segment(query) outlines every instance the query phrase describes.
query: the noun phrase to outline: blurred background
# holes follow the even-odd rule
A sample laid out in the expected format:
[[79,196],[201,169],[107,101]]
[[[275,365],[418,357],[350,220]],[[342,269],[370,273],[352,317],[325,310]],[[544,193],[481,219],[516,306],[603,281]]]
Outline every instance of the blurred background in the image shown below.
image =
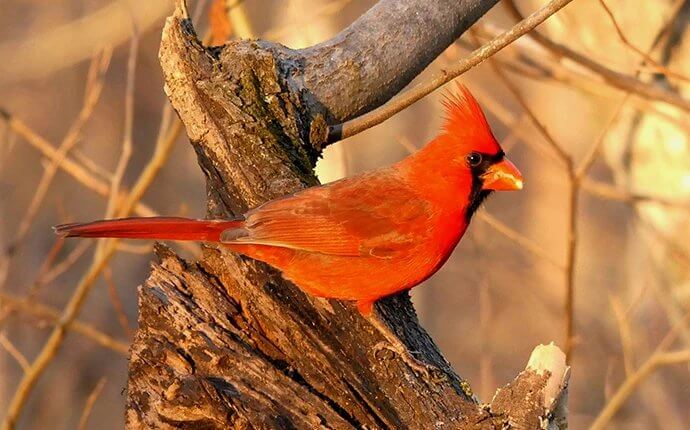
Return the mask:
[[[523,38],[460,78],[478,96],[502,145],[526,178],[523,192],[495,195],[476,216],[467,235],[441,272],[411,293],[421,320],[459,374],[468,379],[482,402],[522,370],[534,345],[553,341],[571,353],[570,428],[683,429],[690,420],[690,222],[690,124],[688,112],[690,93],[690,0],[577,0],[539,28],[540,38]],[[133,214],[204,215],[204,182],[193,152],[166,105],[157,53],[163,21],[173,8],[169,0],[3,0],[0,21],[0,209],[0,418],[4,414],[26,369],[39,352],[75,288],[94,261],[95,242],[83,240],[60,241],[51,233],[52,224],[115,215],[120,195],[139,183],[141,172],[162,161]],[[128,346],[136,324],[136,287],[146,278],[152,256],[150,243],[123,243],[94,279],[77,321],[28,400],[18,427],[24,429],[123,428]],[[263,38],[298,49],[330,38],[372,6],[374,0],[190,1],[201,36],[214,21],[218,36]],[[442,115],[439,90],[378,127],[328,148],[317,169],[323,183],[393,163],[430,140],[438,132]],[[422,82],[517,22],[512,2],[501,2],[416,79]],[[526,15],[541,5],[542,1],[521,0],[514,3]],[[194,258],[194,249],[174,245],[187,258]]]

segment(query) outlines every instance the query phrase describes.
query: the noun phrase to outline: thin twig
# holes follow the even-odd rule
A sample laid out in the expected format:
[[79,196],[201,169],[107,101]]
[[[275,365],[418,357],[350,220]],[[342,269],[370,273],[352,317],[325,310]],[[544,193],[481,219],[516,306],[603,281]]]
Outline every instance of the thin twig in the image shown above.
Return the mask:
[[30,366],[29,362],[26,358],[3,333],[0,333],[0,345],[15,359],[22,369],[26,372]]
[[687,324],[690,322],[690,310],[685,313],[685,315],[674,323],[671,329],[666,335],[659,343],[654,352],[660,352],[666,350],[671,347],[678,338],[686,329]]
[[568,189],[568,228],[566,260],[566,302],[565,306],[566,322],[566,356],[569,362],[573,354],[575,334],[575,275],[578,246],[578,218],[577,213],[580,193],[581,181],[593,164],[606,137],[618,119],[628,98],[627,94],[620,102],[613,115],[604,128],[595,142],[590,146],[580,164],[576,166],[574,161],[571,157],[567,163],[569,184]]
[[150,254],[153,247],[153,242],[149,241],[149,243],[144,243],[140,245],[136,245],[129,243],[125,242],[121,242],[117,244],[117,250],[120,251],[125,252],[129,254],[136,254],[141,255]]
[[79,430],[85,430],[90,415],[94,405],[96,401],[100,395],[104,387],[106,382],[106,378],[102,377],[87,398],[86,402],[81,415],[77,428]]
[[624,367],[626,377],[630,376],[634,371],[635,365],[632,330],[626,312],[620,300],[614,296],[610,296],[609,299],[613,313],[617,323],[621,343]]
[[414,103],[448,82],[484,61],[536,27],[571,2],[573,0],[552,0],[534,13],[514,26],[509,30],[475,51],[452,67],[425,83],[419,85],[397,97],[386,105],[345,123],[332,127],[329,132],[329,142],[333,142],[350,137],[381,123]]
[[667,349],[671,347],[690,319],[690,312],[687,312],[684,317],[675,323],[669,331],[659,343],[647,360],[634,373],[627,375],[623,382],[609,400],[597,417],[590,428],[590,430],[599,430],[605,428],[618,411],[627,400],[628,397],[633,394],[640,383],[657,368],[663,365],[690,362],[690,349],[677,352],[666,352]]
[[[664,311],[669,322],[673,326],[672,334],[668,335],[659,345],[656,350],[667,349],[680,337],[687,348],[690,348],[690,331],[687,324],[690,317],[690,309],[686,308],[685,304],[677,297],[673,287],[673,282],[669,277],[669,268],[674,266],[666,257],[659,259],[650,254],[650,262],[651,270],[647,273],[651,279],[646,283],[650,285],[654,294]],[[639,210],[635,212],[639,219]],[[672,252],[670,245],[668,255]]]
[[672,235],[667,233],[661,229],[659,227],[640,215],[639,211],[637,211],[633,214],[636,220],[645,228],[654,235],[657,239],[661,241],[668,251],[669,255],[669,258],[673,258],[676,262],[685,268],[690,270],[690,255],[686,250],[686,246],[684,241],[682,242]]
[[78,148],[72,151],[73,158],[90,172],[97,177],[108,182],[112,181],[113,173],[109,171],[105,168],[91,159],[87,156],[81,151]]
[[153,248],[152,243],[146,243],[139,245],[132,244],[124,242],[119,242],[116,250],[123,252],[133,254],[141,255],[150,254]]
[[490,58],[490,65],[521,106],[529,119],[545,139],[566,170],[568,180],[567,201],[567,229],[565,275],[566,296],[564,309],[565,321],[565,354],[569,363],[571,359],[574,345],[575,333],[575,313],[574,308],[575,276],[578,240],[578,219],[577,215],[579,199],[579,190],[581,180],[594,162],[605,139],[612,126],[618,119],[623,107],[628,99],[629,95],[625,96],[619,104],[614,114],[607,124],[597,140],[589,148],[579,166],[576,167],[574,159],[555,139],[529,106],[527,101],[516,86],[510,81],[499,65]]
[[608,184],[585,177],[582,180],[582,189],[594,196],[604,199],[618,201],[632,204],[643,203],[654,203],[678,209],[690,210],[690,202],[664,198],[664,197],[631,192],[614,185]]
[[0,292],[4,290],[5,285],[9,273],[10,259],[7,253],[0,253]]
[[615,29],[618,36],[622,43],[637,54],[644,59],[645,62],[652,66],[653,73],[660,73],[686,82],[690,82],[690,78],[669,69],[655,60],[647,53],[630,42],[622,30],[613,13],[604,0],[599,0],[600,4],[605,11]]
[[[548,131],[536,118],[532,118],[533,113],[527,106],[527,102],[502,70],[502,63],[497,60],[495,56],[488,57],[488,62],[492,69],[504,83],[518,101],[524,107],[521,117],[519,119],[508,119],[511,118],[517,118],[508,108],[501,104],[500,100],[496,96],[492,95],[485,91],[482,91],[481,87],[473,89],[477,96],[484,104],[489,111],[495,115],[515,134],[520,137],[523,143],[535,150],[535,152],[542,156],[555,159],[558,162],[562,162],[567,154],[561,154],[562,151]],[[522,117],[528,117],[535,127],[539,127],[543,128],[542,132],[546,138],[548,148],[544,147],[540,139],[534,139],[530,131],[520,128]],[[477,35],[477,32],[471,29],[469,33],[472,41],[476,47],[481,45]]]
[[690,348],[684,350],[669,352],[656,352],[649,357],[633,374],[624,381],[591,425],[590,430],[601,430],[605,429],[611,420],[627,400],[635,391],[639,384],[643,382],[647,377],[660,367],[690,362]]
[[168,159],[170,152],[182,129],[182,122],[176,118],[173,122],[169,131],[157,140],[152,157],[141,173],[138,180],[130,191],[123,200],[120,207],[119,216],[126,216],[137,204],[153,181],[156,176]]
[[604,142],[606,137],[612,128],[618,121],[623,111],[624,107],[630,98],[630,94],[626,94],[619,103],[612,116],[607,123],[594,144],[589,147],[579,164],[574,171],[574,175],[579,184],[585,176],[595,161]]
[[569,169],[572,163],[572,158],[556,140],[548,130],[546,126],[538,119],[536,115],[530,107],[526,99],[517,87],[508,77],[498,64],[493,61],[493,58],[489,58],[489,64],[509,91],[518,102],[526,115],[529,118],[533,125],[545,139],[551,149],[562,164]]
[[57,238],[54,243],[38,271],[34,281],[28,289],[28,296],[33,297],[44,284],[42,281],[50,271],[58,254],[62,249],[65,242],[64,238]]
[[38,287],[49,284],[75,264],[82,255],[89,249],[93,242],[89,241],[81,241],[64,259],[37,278],[36,285]]
[[[108,184],[91,173],[81,165],[67,156],[59,166],[82,185],[103,197],[108,197],[110,193]],[[34,131],[21,120],[11,115],[7,115],[7,122],[13,132],[20,136],[51,160],[57,157],[57,151],[54,146]],[[173,111],[167,103],[164,109],[163,121],[167,118],[167,122],[171,124],[169,128],[162,128],[157,139],[157,145],[167,146],[167,143],[160,143],[164,140],[172,144],[179,136],[182,130],[182,124],[178,118],[172,118]],[[138,201],[133,211],[136,215],[144,217],[153,217],[159,214],[149,206]],[[196,255],[200,254],[199,246],[191,242],[183,242],[179,245]],[[125,193],[121,192],[117,201],[124,200]]]
[[538,245],[530,239],[511,228],[496,218],[486,211],[482,211],[477,213],[478,218],[506,237],[534,255],[535,256],[544,260],[562,270],[563,264],[553,259],[549,253],[545,251]]
[[[663,87],[641,81],[635,77],[614,71],[584,55],[581,54],[562,44],[557,43],[537,31],[535,31],[529,36],[559,57],[567,58],[598,75],[608,84],[625,92],[634,94],[647,99],[664,102],[677,107],[685,111],[690,111],[690,100],[689,100],[674,92],[668,90]],[[514,0],[506,0],[504,4],[517,20],[521,20],[522,16],[519,10],[515,5]]]
[[131,39],[127,65],[127,76],[125,92],[125,103],[124,126],[121,154],[112,177],[106,212],[106,218],[112,217],[115,211],[119,194],[120,185],[130,159],[132,151],[132,139],[134,115],[134,97],[136,70],[136,65],[139,43],[139,37],[134,27]]
[[[95,192],[102,197],[107,197],[109,194],[109,187],[108,183],[94,176],[86,169],[69,157],[65,157],[60,166],[65,172],[67,172],[83,186]],[[21,137],[32,146],[40,151],[45,156],[52,160],[58,157],[57,149],[45,139],[35,132],[26,124],[15,116],[9,115],[7,121],[9,126],[12,131]],[[155,216],[156,212],[144,204],[138,204],[134,211],[137,215],[146,217]]]
[[567,236],[565,273],[566,293],[565,305],[564,309],[565,315],[565,350],[567,362],[571,362],[575,344],[576,337],[575,326],[575,288],[576,284],[575,273],[577,262],[578,232],[578,218],[577,214],[579,199],[579,186],[574,176],[572,162],[568,166],[568,187],[567,194],[568,198],[567,203]]
[[[21,312],[32,316],[49,320],[52,324],[56,324],[60,317],[60,311],[51,307],[26,298],[23,298],[6,293],[0,292],[0,301]],[[100,331],[91,325],[81,321],[75,320],[70,327],[71,330],[93,341],[99,345],[116,352],[121,355],[127,356],[129,347],[126,343],[119,341]]]
[[574,159],[552,135],[532,110],[527,101],[518,88],[510,80],[498,64],[490,60],[490,64],[504,85],[518,102],[533,125],[546,141],[554,154],[565,170],[568,181],[567,190],[567,219],[566,254],[564,270],[565,276],[565,300],[564,304],[565,346],[566,359],[569,364],[572,357],[575,337],[574,316],[574,304],[575,274],[577,250],[577,222],[578,186],[574,171]]
[[13,241],[15,245],[22,243],[32,224],[57,172],[67,155],[78,142],[83,127],[88,122],[99,99],[104,85],[104,76],[108,69],[112,53],[112,48],[106,48],[103,52],[93,58],[87,77],[87,83],[85,88],[83,105],[76,119],[71,126],[57,150],[55,156],[45,170],[26,212],[22,217],[21,222]]
[[6,165],[9,160],[13,150],[16,144],[16,134],[10,132],[10,128],[6,120],[5,116],[5,112],[0,108],[0,170]]
[[479,363],[480,383],[480,393],[482,398],[490,398],[496,386],[493,368],[490,340],[493,317],[492,301],[489,283],[485,278],[487,274],[483,274],[482,278],[479,282],[479,332],[482,340],[479,353],[480,357]]
[[[547,55],[550,51],[541,45],[533,44],[529,38],[523,38],[510,45],[511,48],[519,49],[523,56],[517,56],[516,61],[533,67],[537,63],[542,67],[541,71],[547,75],[537,80],[541,83],[556,83],[565,85],[570,89],[575,89],[585,94],[601,97],[619,99],[619,91],[604,81],[580,68],[568,67],[569,63],[561,64],[557,58]],[[635,97],[629,101],[637,109],[662,118],[683,130],[690,132],[688,124],[664,111],[647,99]],[[475,25],[490,34],[499,35],[503,30],[487,23],[479,23]],[[532,74],[519,73],[519,76],[527,78],[534,79]],[[501,64],[508,64],[514,67],[511,63],[502,62]]]
[[52,333],[39,354],[20,382],[10,404],[2,426],[2,430],[10,430],[15,427],[18,417],[38,379],[57,354],[71,324],[77,316],[92,286],[107,262],[114,255],[116,248],[116,240],[107,240],[99,257],[95,259],[78,284],[72,296],[63,311]]
[[559,157],[548,148],[548,144],[541,144],[539,139],[535,139],[532,132],[524,127],[524,119],[528,115],[523,112],[519,117],[512,112],[497,98],[492,96],[480,87],[474,87],[473,92],[487,110],[499,120],[526,145],[539,155],[559,163]]
[[[130,46],[127,65],[127,76],[125,92],[125,99],[124,128],[121,153],[112,177],[105,216],[106,219],[113,218],[118,202],[120,194],[120,186],[131,157],[132,151],[132,138],[134,115],[134,95],[136,71],[136,65],[139,43],[139,36],[135,25],[133,23],[133,32],[130,42]],[[102,252],[105,242],[101,241],[97,247],[95,257],[99,258]]]
[[45,277],[46,273],[48,273],[51,269],[59,253],[62,249],[65,243],[65,239],[62,237],[57,237],[43,262],[37,271],[36,280],[35,284],[38,284],[39,280]]
[[[18,418],[25,404],[38,379],[59,351],[68,329],[79,313],[84,302],[94,283],[109,260],[116,251],[117,240],[107,240],[100,257],[92,262],[91,266],[82,277],[49,338],[27,372],[22,379],[9,405],[6,416],[0,429],[5,430],[12,430],[15,426]],[[129,194],[125,196],[116,214],[119,217],[127,216],[134,208],[167,160],[170,153],[177,134],[182,127],[178,120],[164,139],[158,141],[153,156],[140,175],[137,181]]]
[[131,338],[133,333],[126,315],[123,308],[122,303],[117,292],[117,289],[113,277],[111,268],[107,265],[102,273],[108,287],[108,293],[122,329],[125,334],[128,338]]

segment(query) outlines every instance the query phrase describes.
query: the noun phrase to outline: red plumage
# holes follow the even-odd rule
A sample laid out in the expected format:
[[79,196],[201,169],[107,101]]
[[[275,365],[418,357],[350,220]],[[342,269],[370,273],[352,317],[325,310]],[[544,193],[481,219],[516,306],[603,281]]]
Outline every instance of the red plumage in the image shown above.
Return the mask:
[[86,223],[65,224],[54,227],[55,233],[67,237],[101,237],[145,239],[218,242],[223,231],[241,225],[243,221],[220,221],[198,220],[176,217],[151,217],[147,218],[125,218],[114,220],[103,220]]
[[471,142],[473,150],[485,153],[496,153],[500,148],[491,130],[487,120],[478,102],[466,87],[458,84],[457,87],[457,93],[449,93],[445,94],[442,103],[445,109],[445,120],[443,126],[443,131],[449,136],[455,139]]
[[179,218],[135,218],[58,226],[55,231],[66,236],[183,240],[219,242],[233,250],[268,263],[281,270],[283,275],[305,291],[316,296],[356,301],[361,312],[368,313],[377,299],[415,286],[436,272],[447,259],[466,230],[473,212],[492,190],[520,189],[523,183],[519,172],[504,156],[477,102],[465,87],[459,86],[459,92],[445,99],[446,119],[441,134],[415,154],[392,166],[318,187],[309,188],[290,196],[269,202],[246,213],[241,220],[202,221]]

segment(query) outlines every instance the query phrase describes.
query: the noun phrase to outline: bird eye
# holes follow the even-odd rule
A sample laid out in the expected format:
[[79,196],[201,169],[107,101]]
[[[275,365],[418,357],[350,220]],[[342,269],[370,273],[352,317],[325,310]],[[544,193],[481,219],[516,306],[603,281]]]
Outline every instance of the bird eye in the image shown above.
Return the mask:
[[476,152],[472,152],[467,156],[467,160],[468,164],[472,167],[477,167],[482,161],[482,156],[481,154]]

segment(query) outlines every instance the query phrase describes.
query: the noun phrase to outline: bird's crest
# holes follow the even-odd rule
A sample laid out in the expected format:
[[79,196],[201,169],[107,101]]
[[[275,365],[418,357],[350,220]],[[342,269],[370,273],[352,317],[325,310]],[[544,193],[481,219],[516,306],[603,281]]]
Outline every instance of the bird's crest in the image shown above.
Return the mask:
[[492,154],[498,152],[500,149],[492,132],[484,114],[479,104],[466,86],[458,83],[457,88],[455,92],[447,92],[442,103],[445,109],[445,118],[443,126],[443,130],[446,135],[452,138],[457,139],[460,143],[469,145],[476,151]]

